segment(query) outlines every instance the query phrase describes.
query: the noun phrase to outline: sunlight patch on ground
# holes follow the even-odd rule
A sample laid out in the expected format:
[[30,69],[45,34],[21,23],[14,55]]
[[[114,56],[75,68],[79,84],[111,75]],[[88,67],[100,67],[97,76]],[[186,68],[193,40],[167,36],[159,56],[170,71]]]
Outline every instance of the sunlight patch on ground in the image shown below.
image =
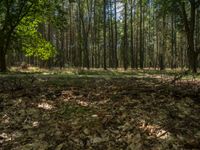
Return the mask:
[[153,124],[152,125],[146,124],[146,123],[145,121],[141,121],[141,126],[139,128],[146,132],[151,136],[153,136],[157,138],[161,139],[165,140],[163,139],[168,139],[170,137],[170,133],[162,128],[161,126]]
[[95,118],[99,117],[98,116],[97,114],[94,114],[90,117]]
[[33,127],[38,127],[39,126],[39,122],[38,121],[34,121],[32,124]]
[[41,74],[45,75],[50,75],[52,73],[45,72]]
[[53,105],[46,102],[43,102],[38,104],[38,108],[41,108],[47,110],[51,110],[55,107]]
[[[107,100],[103,100],[99,102],[97,103],[101,105],[102,105],[107,103],[111,100],[109,99]],[[95,102],[95,104],[96,104],[96,103]]]
[[74,99],[73,92],[71,91],[62,91],[62,93],[63,101],[66,102],[70,101],[73,97]]
[[84,101],[78,100],[77,99],[76,103],[81,106],[85,106],[83,107],[89,106],[89,103]]
[[0,136],[0,143],[3,143],[4,141],[7,142],[12,140],[11,136],[6,133],[1,133]]
[[[102,105],[108,103],[108,101],[111,99],[102,100],[97,102],[93,102],[84,96],[82,95],[74,95],[74,91],[70,90],[72,91],[62,91],[62,100],[65,102],[74,102],[79,105],[82,106],[86,107],[89,106],[93,106]],[[98,93],[94,95],[97,97],[99,96],[102,95]]]
[[6,113],[2,118],[1,121],[2,122],[0,123],[7,124],[10,122],[10,118],[9,115],[8,117]]
[[14,131],[14,132],[10,134],[3,132],[4,133],[0,133],[0,144],[4,143],[2,142],[7,142],[15,140],[15,139],[23,136],[22,132],[20,131]]

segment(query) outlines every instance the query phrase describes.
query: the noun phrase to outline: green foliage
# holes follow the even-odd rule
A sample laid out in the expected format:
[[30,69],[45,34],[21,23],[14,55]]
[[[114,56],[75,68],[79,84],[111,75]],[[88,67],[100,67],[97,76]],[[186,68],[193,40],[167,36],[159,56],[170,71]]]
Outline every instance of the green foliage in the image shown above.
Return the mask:
[[47,60],[55,55],[56,51],[55,47],[49,42],[45,40],[42,36],[38,31],[38,27],[42,20],[41,18],[37,18],[33,19],[32,17],[27,17],[23,19],[20,24],[17,28],[17,33],[21,40],[22,46],[22,51],[28,56],[37,56],[43,60]]
[[[54,46],[49,42],[48,42],[40,36],[39,36],[31,43],[26,43],[25,41],[23,49],[24,53],[25,51],[26,56],[37,56],[43,60],[47,60],[51,57],[53,57],[56,51]],[[41,37],[42,39],[39,38]]]
[[47,9],[43,14],[46,19],[50,23],[57,29],[63,30],[66,29],[66,26],[68,23],[67,19],[68,11],[64,10],[63,5],[68,2],[60,0],[55,0],[53,1],[49,1],[47,4]]
[[7,0],[1,0],[0,3],[0,20],[1,24],[0,25],[0,29],[3,27],[4,32],[8,31],[10,32],[12,31],[13,33],[15,29],[19,24],[24,17],[31,16],[31,15],[35,17],[38,15],[41,15],[41,13],[45,12],[44,6],[46,5],[47,0],[11,0],[13,1]]

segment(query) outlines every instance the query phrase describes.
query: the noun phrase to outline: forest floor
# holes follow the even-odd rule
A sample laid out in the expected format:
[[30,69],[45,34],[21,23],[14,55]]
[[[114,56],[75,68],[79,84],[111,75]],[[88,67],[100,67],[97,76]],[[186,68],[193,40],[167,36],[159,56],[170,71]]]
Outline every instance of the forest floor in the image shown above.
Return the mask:
[[169,72],[161,74],[156,71],[132,71],[128,72],[102,71],[56,72],[46,72],[13,72],[6,74],[0,74],[0,149],[5,150],[66,150],[91,149],[100,150],[104,149],[117,150],[127,149],[132,150],[150,149],[154,150],[161,149],[200,149],[200,82],[199,75],[194,78],[189,76],[179,80],[175,81],[176,74]]

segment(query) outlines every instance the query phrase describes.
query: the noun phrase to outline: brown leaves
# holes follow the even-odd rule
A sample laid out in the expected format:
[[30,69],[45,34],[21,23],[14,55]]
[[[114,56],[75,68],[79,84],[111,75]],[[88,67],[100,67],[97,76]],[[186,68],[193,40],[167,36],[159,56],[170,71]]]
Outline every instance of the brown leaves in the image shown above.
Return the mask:
[[[183,85],[175,87],[161,85],[158,81],[154,80],[127,78],[112,79],[108,80],[96,79],[86,79],[82,78],[68,79],[51,78],[51,83],[49,79],[44,85],[43,81],[35,83],[34,88],[28,85],[26,89],[26,94],[23,94],[24,90],[12,92],[18,97],[12,98],[7,92],[1,93],[1,101],[0,105],[4,108],[0,113],[0,140],[4,149],[21,149],[25,148],[29,149],[33,148],[38,149],[113,149],[161,149],[198,147],[198,141],[200,141],[199,127],[200,121],[199,115],[200,111],[200,104],[194,100],[199,98],[197,93],[195,99],[193,93],[187,89],[189,87]],[[182,96],[187,94],[187,98]]]

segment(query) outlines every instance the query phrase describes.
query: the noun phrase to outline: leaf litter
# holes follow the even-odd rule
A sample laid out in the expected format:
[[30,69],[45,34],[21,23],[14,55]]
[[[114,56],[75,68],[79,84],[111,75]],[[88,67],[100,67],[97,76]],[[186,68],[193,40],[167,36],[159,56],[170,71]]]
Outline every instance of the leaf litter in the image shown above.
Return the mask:
[[174,85],[162,82],[158,79],[142,78],[144,79],[132,78],[114,78],[110,79],[96,78],[75,78],[71,79],[65,78],[47,79],[42,78],[28,84],[28,80],[19,79],[20,88],[16,87],[12,84],[4,82],[9,86],[4,89],[3,85],[0,90],[0,149],[27,150],[31,149],[35,150],[56,149],[54,150],[75,149],[114,149],[118,150],[125,149],[131,150],[150,149],[200,149],[200,88],[200,84],[191,84],[185,83]]

